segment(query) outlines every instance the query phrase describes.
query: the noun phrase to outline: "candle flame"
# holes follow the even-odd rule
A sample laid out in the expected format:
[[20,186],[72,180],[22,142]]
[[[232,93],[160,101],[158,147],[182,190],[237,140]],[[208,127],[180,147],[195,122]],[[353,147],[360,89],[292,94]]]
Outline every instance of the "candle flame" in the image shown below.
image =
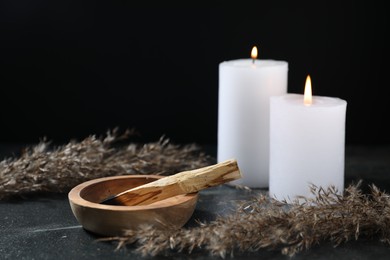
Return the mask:
[[258,51],[256,46],[254,46],[251,51],[251,57],[254,61],[256,59],[258,55]]
[[304,105],[311,105],[312,103],[312,92],[311,79],[309,74],[306,79],[305,87],[304,92]]

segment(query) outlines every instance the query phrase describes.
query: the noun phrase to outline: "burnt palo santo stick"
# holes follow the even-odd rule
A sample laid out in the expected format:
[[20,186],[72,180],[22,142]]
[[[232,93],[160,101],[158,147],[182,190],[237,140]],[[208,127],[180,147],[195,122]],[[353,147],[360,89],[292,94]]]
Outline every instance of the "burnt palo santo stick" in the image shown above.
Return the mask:
[[101,204],[116,205],[125,205],[129,206],[140,205],[145,205],[177,195],[191,193],[199,191],[203,189],[215,186],[241,178],[241,173],[238,167],[237,161],[234,158],[220,163],[193,170],[186,171],[175,174],[122,192],[116,195],[107,198],[101,202]]

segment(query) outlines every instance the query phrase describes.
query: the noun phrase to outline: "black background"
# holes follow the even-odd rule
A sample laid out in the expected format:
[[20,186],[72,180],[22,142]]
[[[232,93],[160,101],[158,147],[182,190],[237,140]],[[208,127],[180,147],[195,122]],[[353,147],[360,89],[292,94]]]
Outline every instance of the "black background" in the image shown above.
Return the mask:
[[390,144],[389,109],[389,9],[382,3],[372,1],[259,1],[255,4],[241,1],[229,5],[226,1],[216,1],[213,6],[160,6],[148,7],[133,6],[132,1],[36,0],[2,0],[0,6],[0,113],[1,119],[0,142],[35,142],[44,136],[53,141],[64,142],[74,138],[83,138],[91,134],[104,134],[106,130],[116,127],[137,129],[140,134],[139,141],[154,141],[163,135],[178,143],[196,142],[202,144],[217,144],[218,92],[218,66],[221,61],[249,57],[251,46],[258,45],[260,59],[286,60],[289,64],[288,92],[302,94],[306,75],[311,74],[314,94],[338,97],[347,100],[346,144]]

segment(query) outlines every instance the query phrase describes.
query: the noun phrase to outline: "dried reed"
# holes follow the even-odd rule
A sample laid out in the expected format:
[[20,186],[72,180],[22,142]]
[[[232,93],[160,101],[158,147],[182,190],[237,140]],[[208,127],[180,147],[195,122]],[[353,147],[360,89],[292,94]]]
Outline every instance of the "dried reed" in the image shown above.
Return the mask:
[[360,183],[347,187],[344,196],[339,195],[333,187],[326,189],[311,187],[316,195],[316,199],[304,199],[303,203],[298,202],[291,204],[270,200],[268,196],[264,194],[253,200],[248,209],[248,200],[244,206],[239,206],[232,215],[221,217],[208,223],[201,223],[195,227],[176,230],[157,230],[146,226],[136,230],[128,230],[124,236],[105,238],[100,240],[118,242],[118,249],[130,244],[136,247],[138,252],[145,256],[163,255],[174,252],[181,252],[189,254],[195,250],[204,250],[212,255],[224,258],[228,255],[233,256],[235,252],[254,252],[262,250],[279,250],[282,254],[291,256],[326,241],[330,242],[337,246],[350,240],[356,240],[361,237],[370,238],[377,238],[381,241],[390,244],[390,200],[388,195],[372,185],[370,194],[363,194],[359,187]]
[[140,145],[135,143],[123,144],[132,135],[130,130],[118,135],[118,130],[114,129],[101,138],[92,135],[79,142],[72,141],[62,146],[52,147],[49,142],[43,141],[32,147],[27,147],[19,158],[8,158],[0,162],[0,200],[16,195],[37,192],[67,192],[78,184],[91,179],[108,176],[132,174],[152,174],[169,175],[184,170],[199,168],[211,164],[211,158],[202,152],[199,146],[192,144],[182,146],[171,144],[169,140],[162,137],[159,141]]

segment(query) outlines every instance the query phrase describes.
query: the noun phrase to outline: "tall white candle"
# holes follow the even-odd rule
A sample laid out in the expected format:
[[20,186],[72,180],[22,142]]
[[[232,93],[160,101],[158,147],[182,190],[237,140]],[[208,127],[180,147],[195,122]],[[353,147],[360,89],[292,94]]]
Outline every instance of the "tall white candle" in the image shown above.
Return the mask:
[[283,94],[287,93],[287,83],[288,65],[287,61],[267,60],[240,59],[236,60],[226,61],[219,64],[219,87],[218,122],[218,136],[217,157],[218,163],[233,157],[236,158],[243,177],[231,183],[251,187],[268,187],[269,181],[269,100],[270,96]]
[[[270,174],[269,195],[274,198],[291,202],[297,199],[296,196],[315,197],[309,190],[312,184],[326,189],[332,185],[336,187],[341,195],[344,188],[344,164],[346,111],[347,101],[338,98],[319,96],[313,96],[310,102],[311,94],[309,99],[304,99],[304,95],[289,94],[271,98],[270,105]],[[310,79],[308,76],[308,84]]]

